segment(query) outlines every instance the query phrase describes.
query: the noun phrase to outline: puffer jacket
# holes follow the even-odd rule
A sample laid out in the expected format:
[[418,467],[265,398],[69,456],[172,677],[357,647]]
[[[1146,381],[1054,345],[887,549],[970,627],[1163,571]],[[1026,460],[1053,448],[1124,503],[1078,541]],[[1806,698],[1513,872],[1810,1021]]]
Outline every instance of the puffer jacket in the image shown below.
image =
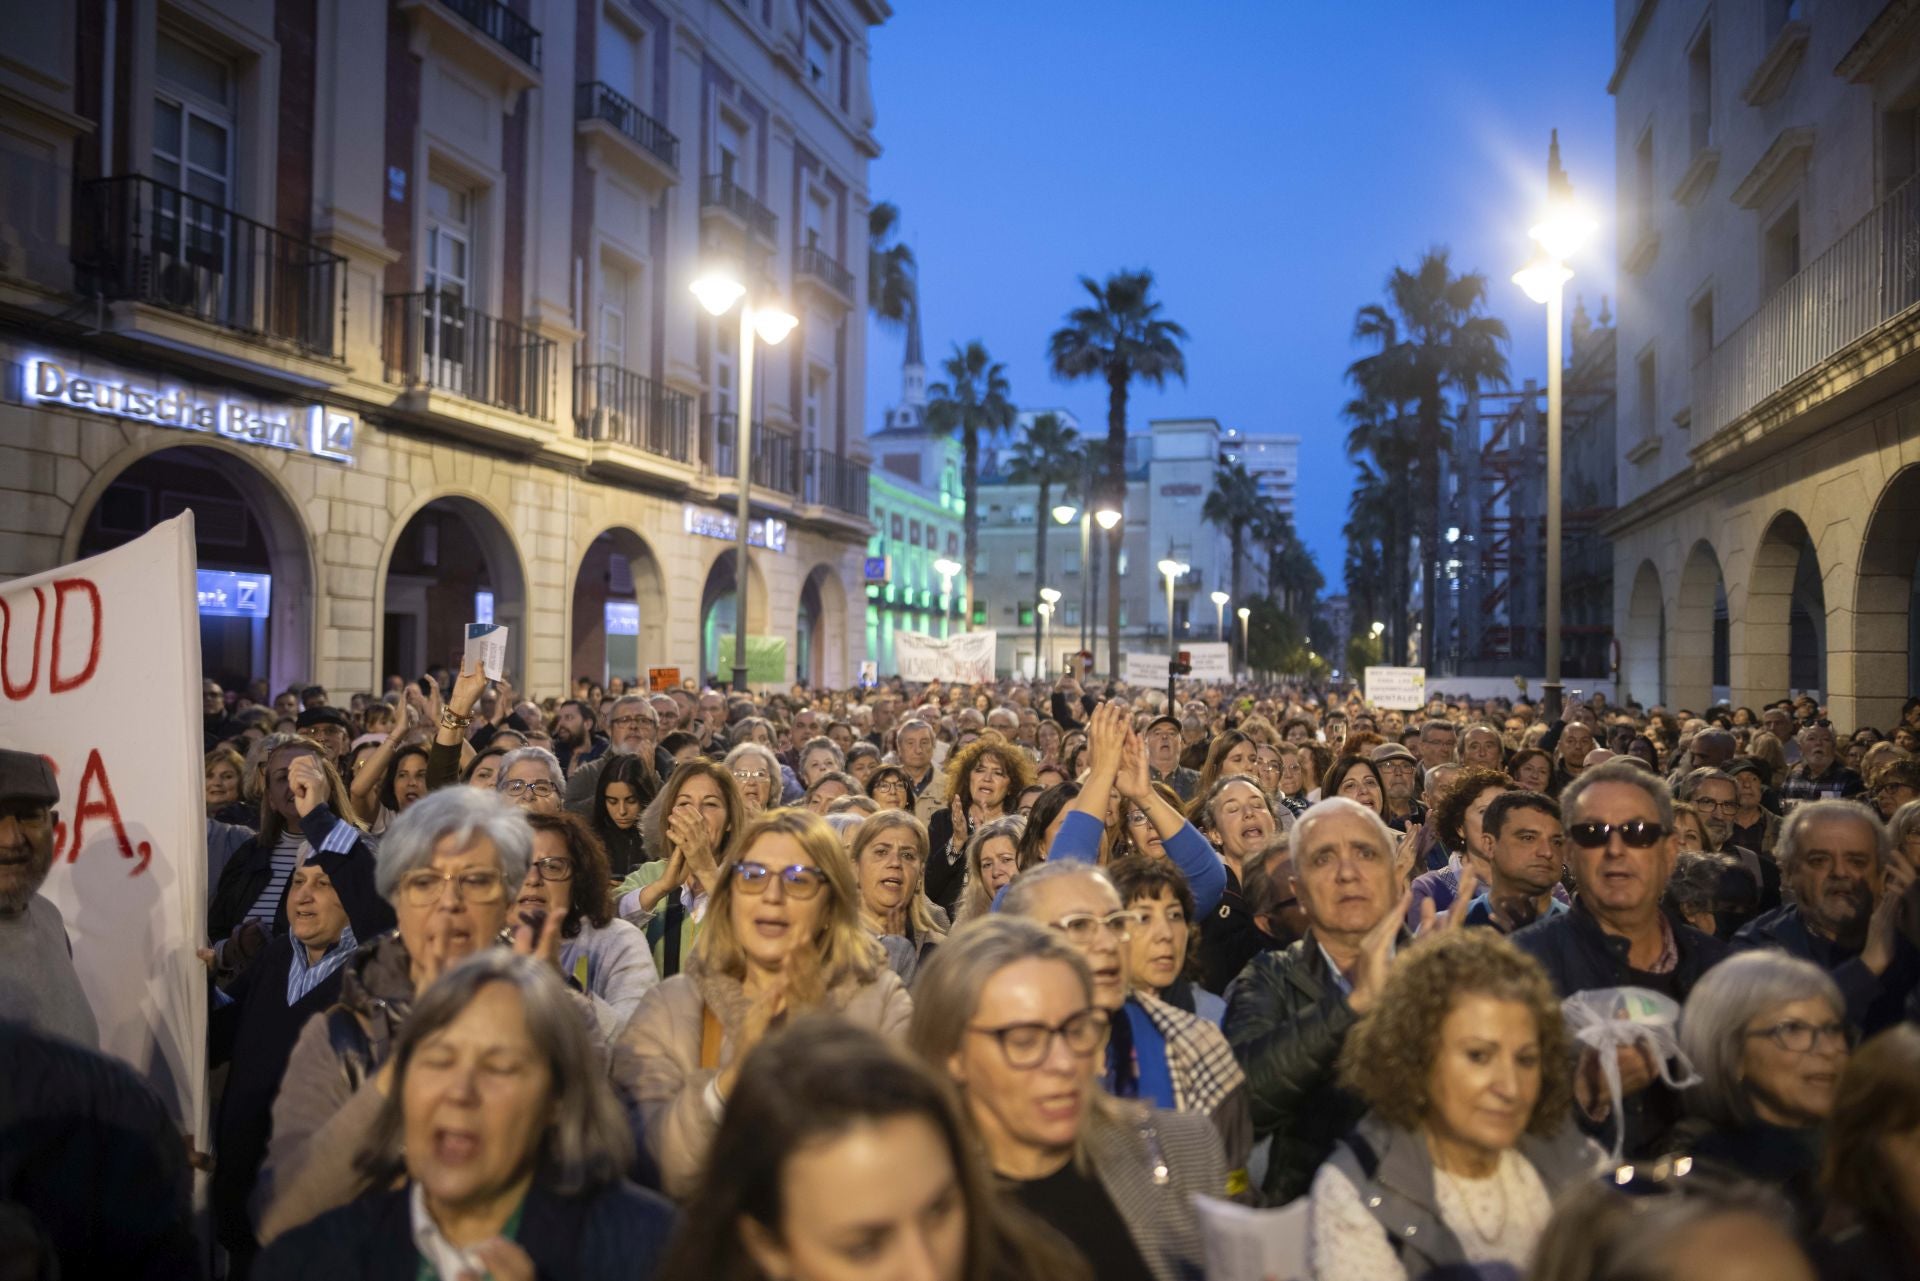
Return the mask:
[[[681,973],[661,982],[643,998],[621,1038],[622,1052],[614,1056],[617,1081],[639,1105],[648,1146],[659,1166],[666,1192],[681,1199],[692,1193],[720,1123],[709,1092],[721,1069],[734,1061],[752,1002],[739,979],[708,970],[696,954]],[[882,968],[870,982],[846,978],[829,988],[819,1007],[893,1040],[904,1040],[913,1005],[906,989],[891,969]],[[721,1030],[717,1067],[701,1066],[706,1011],[713,1012]]]

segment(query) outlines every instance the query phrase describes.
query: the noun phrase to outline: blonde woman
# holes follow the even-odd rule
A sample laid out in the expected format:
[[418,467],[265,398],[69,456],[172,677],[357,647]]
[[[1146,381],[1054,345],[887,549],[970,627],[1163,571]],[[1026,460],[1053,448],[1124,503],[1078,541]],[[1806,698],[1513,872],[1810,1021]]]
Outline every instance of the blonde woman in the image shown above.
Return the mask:
[[653,855],[616,887],[617,913],[647,934],[659,974],[667,976],[679,973],[692,948],[720,873],[720,867],[747,824],[747,806],[730,770],[715,762],[700,758],[680,764],[641,817],[644,849]]
[[913,1006],[904,986],[887,966],[884,948],[861,923],[858,883],[852,861],[824,820],[804,809],[779,809],[763,814],[748,826],[735,851],[722,863],[685,971],[667,979],[645,996],[622,1037],[631,1055],[629,1091],[640,1103],[647,1139],[669,1193],[683,1198],[693,1190],[746,1056],[770,1031],[809,1009],[826,1011],[890,1037],[903,1037]]
[[1020,845],[1029,819],[1017,814],[993,820],[978,827],[966,846],[966,883],[955,923],[988,915],[994,897],[1009,884],[1021,870]]
[[915,816],[902,810],[885,811],[863,821],[851,842],[851,854],[859,884],[862,923],[883,941],[895,972],[908,984],[926,954],[946,937],[947,915],[929,902],[922,891],[927,849],[926,826]]

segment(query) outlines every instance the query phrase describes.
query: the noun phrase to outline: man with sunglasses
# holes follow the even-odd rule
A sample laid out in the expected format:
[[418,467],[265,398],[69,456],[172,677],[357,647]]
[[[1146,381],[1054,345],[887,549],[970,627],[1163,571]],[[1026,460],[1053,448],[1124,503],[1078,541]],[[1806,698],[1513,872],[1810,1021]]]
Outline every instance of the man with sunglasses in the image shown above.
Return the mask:
[[1133,989],[1129,945],[1133,931],[1141,927],[1140,914],[1125,909],[1114,883],[1099,868],[1075,861],[1047,861],[1017,877],[1005,892],[999,911],[1033,920],[1061,933],[1086,959],[1092,973],[1094,1002],[1109,1014],[1110,1032],[1102,1084],[1110,1094],[1151,1102],[1156,1107],[1206,1115],[1220,1134],[1230,1173],[1230,1187],[1237,1192],[1246,1188],[1245,1168],[1253,1137],[1244,1073],[1219,1029],[1210,1021]]
[[1824,799],[1849,800],[1864,794],[1866,787],[1859,774],[1841,763],[1836,754],[1836,741],[1830,721],[1814,720],[1802,728],[1796,737],[1801,761],[1789,770],[1779,790],[1782,801],[1789,806]]
[[1820,966],[1831,974],[1845,999],[1849,1021],[1867,1037],[1902,1020],[1908,998],[1920,983],[1920,954],[1899,930],[1901,901],[1915,881],[1915,869],[1891,843],[1887,831],[1866,807],[1849,801],[1816,800],[1801,804],[1783,821],[1775,851],[1793,902],[1751,920],[1733,937],[1735,950],[1775,947]]
[[[1638,987],[1658,992],[1682,1004],[1698,979],[1727,953],[1726,944],[1689,927],[1664,909],[1662,899],[1677,856],[1672,795],[1665,782],[1629,759],[1602,763],[1582,772],[1561,795],[1568,854],[1577,890],[1571,910],[1517,931],[1511,941],[1539,960],[1561,998],[1586,990]],[[1637,1047],[1617,1051],[1623,1097],[1624,1152],[1632,1160],[1658,1151],[1681,1114],[1679,1094],[1659,1081],[1657,1066]],[[1613,1129],[1608,1091],[1596,1054],[1584,1051],[1575,1082],[1580,1114],[1596,1131]]]

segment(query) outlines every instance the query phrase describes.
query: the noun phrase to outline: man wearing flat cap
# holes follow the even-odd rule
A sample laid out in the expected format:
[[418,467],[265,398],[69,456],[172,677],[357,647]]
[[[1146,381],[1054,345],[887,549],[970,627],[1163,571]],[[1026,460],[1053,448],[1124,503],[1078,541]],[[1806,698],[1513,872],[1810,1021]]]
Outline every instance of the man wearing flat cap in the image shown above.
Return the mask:
[[297,731],[321,746],[336,769],[340,769],[352,741],[351,722],[344,711],[330,706],[308,706],[298,717],[296,723]]
[[33,753],[0,749],[0,1020],[14,1020],[97,1049],[99,1044],[98,1026],[73,965],[71,946],[59,908],[38,892],[51,867],[59,792],[50,766]]

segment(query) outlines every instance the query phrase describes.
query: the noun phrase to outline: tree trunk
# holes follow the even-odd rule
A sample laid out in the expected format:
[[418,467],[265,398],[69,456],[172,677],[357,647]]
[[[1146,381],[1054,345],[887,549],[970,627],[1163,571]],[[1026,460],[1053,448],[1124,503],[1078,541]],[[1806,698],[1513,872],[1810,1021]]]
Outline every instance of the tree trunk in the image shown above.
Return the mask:
[[1421,664],[1431,673],[1434,669],[1434,657],[1439,651],[1435,629],[1437,594],[1439,586],[1440,526],[1441,512],[1439,445],[1441,405],[1438,386],[1433,386],[1421,397],[1419,427],[1422,479],[1426,504],[1422,537],[1422,567],[1425,574],[1422,607],[1422,629]]
[[979,456],[979,441],[977,427],[970,422],[962,425],[963,440],[964,536],[963,554],[965,582],[963,631],[971,631],[975,605],[974,585],[979,517],[977,495]]
[[[1243,549],[1246,531],[1244,524],[1231,529],[1232,541],[1230,568],[1230,591],[1232,602],[1237,606],[1242,600],[1242,571],[1244,556]],[[1216,615],[1220,617],[1220,610],[1216,606]],[[1223,620],[1220,627],[1224,630]]]
[[[1109,396],[1109,414],[1107,444],[1107,495],[1123,513],[1127,489],[1125,472],[1126,416],[1131,369],[1122,366],[1108,370]],[[1107,585],[1108,667],[1110,677],[1117,678],[1121,672],[1120,647],[1121,608],[1119,563],[1125,528],[1124,520],[1106,533],[1108,561],[1105,572]]]
[[1039,588],[1047,586],[1047,541],[1051,481],[1043,479],[1039,487],[1038,496],[1039,503],[1036,515],[1035,602],[1034,628],[1035,654],[1034,680],[1039,678],[1044,658],[1045,630],[1040,608]]

